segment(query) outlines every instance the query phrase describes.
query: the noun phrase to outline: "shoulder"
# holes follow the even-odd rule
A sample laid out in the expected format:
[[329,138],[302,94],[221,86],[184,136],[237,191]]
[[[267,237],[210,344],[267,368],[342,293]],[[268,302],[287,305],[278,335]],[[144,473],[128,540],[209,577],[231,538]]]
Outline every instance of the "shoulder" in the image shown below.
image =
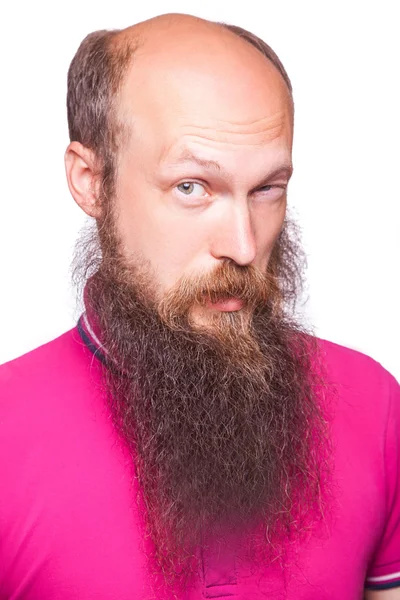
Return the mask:
[[387,391],[393,386],[398,385],[395,379],[378,361],[362,352],[324,339],[318,339],[318,344],[324,364],[330,376],[335,383],[349,386],[355,390],[366,391],[378,390]]
[[50,357],[56,358],[60,353],[64,353],[67,348],[76,343],[77,338],[76,337],[77,329],[76,327],[62,334],[56,338],[20,356],[0,365],[0,374],[2,375],[8,371],[18,370],[21,368],[26,368],[32,365],[38,366],[44,361],[48,361]]
[[394,429],[393,435],[396,436],[395,430],[400,427],[400,387],[394,376],[378,362],[371,357],[359,351],[325,340],[318,340],[323,367],[327,377],[328,385],[332,385],[335,392],[336,422],[341,429],[346,429],[353,437],[357,432],[372,439],[377,439],[377,431],[381,432],[380,441],[383,443],[390,431]]
[[26,468],[35,455],[54,454],[57,448],[78,431],[81,425],[82,430],[95,419],[102,401],[100,393],[100,373],[98,362],[83,343],[76,327],[56,339],[20,357],[0,366],[0,479],[4,481],[11,462],[16,473]]
[[77,328],[74,328],[55,339],[19,357],[0,365],[0,391],[6,387],[29,387],[37,381],[43,381],[43,377],[48,381],[54,379],[53,374],[56,375],[61,372],[78,366],[85,350],[83,342],[80,339]]
[[0,416],[4,418],[6,414],[23,415],[28,414],[34,405],[37,411],[43,410],[69,396],[74,389],[86,387],[90,374],[97,366],[93,360],[93,356],[83,343],[76,327],[55,339],[24,355],[8,362],[0,366]]

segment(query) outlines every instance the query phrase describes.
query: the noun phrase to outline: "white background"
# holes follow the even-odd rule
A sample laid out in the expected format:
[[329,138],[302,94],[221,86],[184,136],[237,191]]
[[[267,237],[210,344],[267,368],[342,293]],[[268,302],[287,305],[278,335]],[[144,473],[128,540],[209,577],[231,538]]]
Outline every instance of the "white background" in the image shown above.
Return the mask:
[[294,158],[295,171],[289,191],[290,202],[298,214],[309,259],[308,277],[310,298],[305,311],[320,336],[360,350],[376,358],[400,380],[400,301],[399,278],[400,237],[399,148],[399,76],[400,48],[396,0],[377,1],[273,0],[231,2],[190,0],[100,1],[85,0],[60,2],[34,1],[4,3],[0,15],[2,29],[0,41],[1,79],[0,112],[1,123],[0,268],[0,363],[33,349],[73,326],[76,318],[75,297],[70,285],[69,267],[76,235],[85,220],[67,191],[62,156],[68,143],[65,102],[67,68],[82,38],[90,31],[103,28],[121,28],[163,12],[184,12],[244,26],[264,38],[280,56],[293,82],[296,112]]

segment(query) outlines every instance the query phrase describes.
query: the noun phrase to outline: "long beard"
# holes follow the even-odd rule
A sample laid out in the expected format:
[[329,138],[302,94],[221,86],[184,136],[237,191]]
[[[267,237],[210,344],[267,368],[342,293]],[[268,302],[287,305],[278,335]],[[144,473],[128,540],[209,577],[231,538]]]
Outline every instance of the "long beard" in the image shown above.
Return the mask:
[[[316,340],[285,314],[282,305],[282,293],[275,275],[224,262],[213,274],[181,281],[162,301],[156,301],[154,279],[145,267],[131,264],[114,251],[111,260],[104,256],[101,265],[86,285],[86,303],[89,314],[95,319],[110,360],[104,377],[115,422],[131,451],[141,489],[141,500],[148,532],[154,548],[152,560],[168,582],[190,572],[193,560],[204,541],[234,529],[244,539],[265,540],[265,556],[321,513],[327,458],[327,431],[321,392],[323,385]],[[215,313],[207,326],[195,326],[191,317],[193,305],[201,306],[205,297],[217,299],[228,295],[243,298],[246,308],[234,313]]]

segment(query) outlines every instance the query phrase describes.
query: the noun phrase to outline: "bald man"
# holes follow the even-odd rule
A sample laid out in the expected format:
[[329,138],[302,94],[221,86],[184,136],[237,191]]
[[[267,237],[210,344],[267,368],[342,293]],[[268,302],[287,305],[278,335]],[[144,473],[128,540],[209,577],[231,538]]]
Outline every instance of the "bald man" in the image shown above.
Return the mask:
[[120,31],[99,31],[86,36],[71,63],[68,79],[68,117],[71,142],[64,157],[70,194],[92,221],[77,246],[73,272],[86,306],[76,327],[50,343],[0,368],[0,598],[16,600],[98,600],[234,598],[385,600],[400,599],[400,390],[394,378],[370,357],[317,338],[296,320],[294,309],[302,284],[303,255],[295,225],[286,213],[287,189],[292,171],[293,101],[290,80],[278,57],[265,42],[245,30],[184,15],[164,15]]

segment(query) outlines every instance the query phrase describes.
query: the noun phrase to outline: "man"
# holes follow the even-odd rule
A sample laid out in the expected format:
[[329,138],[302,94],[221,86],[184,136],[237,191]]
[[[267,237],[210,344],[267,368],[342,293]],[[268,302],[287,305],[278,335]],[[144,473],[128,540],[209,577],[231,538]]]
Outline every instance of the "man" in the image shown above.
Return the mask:
[[360,353],[314,338],[297,323],[292,313],[301,282],[302,256],[295,228],[286,215],[287,188],[292,170],[293,101],[290,81],[279,59],[265,43],[243,30],[182,15],[165,15],[121,31],[92,33],[82,42],[69,70],[68,113],[71,141],[65,156],[69,189],[79,205],[97,224],[77,245],[75,279],[84,289],[85,311],[76,328],[51,343],[1,367],[1,556],[0,565],[1,597],[17,599],[168,598],[362,598],[390,600],[400,599],[400,391],[395,379],[378,364]]

